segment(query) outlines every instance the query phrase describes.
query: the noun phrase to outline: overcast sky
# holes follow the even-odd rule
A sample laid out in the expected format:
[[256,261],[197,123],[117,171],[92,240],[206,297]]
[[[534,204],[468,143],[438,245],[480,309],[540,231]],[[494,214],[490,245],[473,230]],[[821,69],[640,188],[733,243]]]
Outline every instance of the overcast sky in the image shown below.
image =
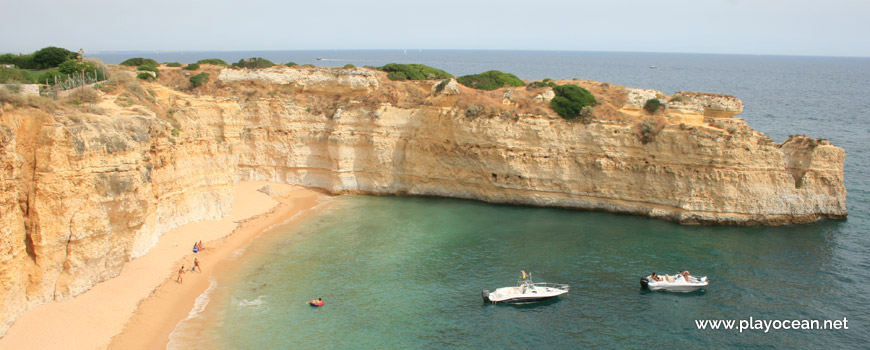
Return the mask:
[[361,49],[485,49],[667,52],[844,56],[870,57],[870,0],[678,0],[516,1],[441,0],[436,1],[390,0],[373,1],[345,0],[295,1],[261,0],[77,0],[18,1],[4,0],[0,9],[0,52],[28,53],[46,46],[59,46],[75,51],[82,47],[87,51],[233,51],[258,50]]

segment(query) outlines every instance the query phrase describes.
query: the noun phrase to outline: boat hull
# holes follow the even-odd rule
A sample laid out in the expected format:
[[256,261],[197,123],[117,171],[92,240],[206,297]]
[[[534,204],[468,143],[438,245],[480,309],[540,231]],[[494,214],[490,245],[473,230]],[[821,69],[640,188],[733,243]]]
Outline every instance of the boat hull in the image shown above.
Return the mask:
[[539,302],[551,299],[558,297],[559,296],[550,296],[546,297],[526,298],[514,298],[503,300],[498,300],[494,301],[484,297],[484,301],[497,304],[517,304],[530,303]]
[[648,277],[644,277],[640,279],[641,288],[656,291],[662,291],[682,293],[687,293],[694,292],[709,285],[709,283],[705,277],[701,280],[694,282],[676,281],[672,282],[664,281],[653,281]]
[[569,292],[566,290],[560,290],[550,289],[532,293],[518,293],[514,287],[508,287],[506,288],[501,288],[492,293],[487,290],[482,292],[482,297],[484,302],[493,303],[516,304],[529,303],[538,302],[558,297]]

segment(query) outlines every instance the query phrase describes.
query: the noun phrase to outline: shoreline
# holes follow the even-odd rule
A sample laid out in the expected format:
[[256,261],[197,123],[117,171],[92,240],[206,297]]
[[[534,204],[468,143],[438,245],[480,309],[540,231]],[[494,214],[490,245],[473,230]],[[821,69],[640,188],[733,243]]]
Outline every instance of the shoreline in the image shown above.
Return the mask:
[[[264,181],[240,181],[235,186],[235,195],[230,214],[218,220],[206,220],[179,226],[162,235],[157,244],[147,254],[126,263],[118,276],[94,285],[90,290],[69,300],[52,302],[36,306],[24,312],[0,341],[0,348],[55,349],[103,349],[108,348],[131,349],[165,348],[169,341],[169,336],[179,322],[187,317],[196,300],[209,286],[209,277],[238,250],[273,226],[313,214],[308,210],[319,204],[327,196],[320,191],[297,186]],[[192,253],[192,244],[200,240],[204,241],[205,251]],[[198,259],[204,272],[189,272],[194,258]],[[177,272],[182,264],[185,268],[183,283],[176,283]],[[272,192],[271,196],[257,190],[268,185]]]
[[207,245],[204,252],[185,256],[182,260],[186,269],[195,257],[201,258],[202,272],[185,272],[182,283],[176,283],[177,273],[174,273],[152,292],[150,296],[139,304],[135,313],[130,318],[122,331],[111,339],[108,349],[166,349],[170,341],[170,336],[175,330],[179,323],[188,318],[199,297],[212,287],[213,277],[228,272],[236,265],[232,264],[237,251],[246,248],[249,243],[274,226],[307,217],[314,213],[310,210],[319,204],[322,194],[317,191],[296,186],[284,185],[294,188],[290,192],[279,197],[274,197],[280,204],[268,213],[247,220],[232,234]]

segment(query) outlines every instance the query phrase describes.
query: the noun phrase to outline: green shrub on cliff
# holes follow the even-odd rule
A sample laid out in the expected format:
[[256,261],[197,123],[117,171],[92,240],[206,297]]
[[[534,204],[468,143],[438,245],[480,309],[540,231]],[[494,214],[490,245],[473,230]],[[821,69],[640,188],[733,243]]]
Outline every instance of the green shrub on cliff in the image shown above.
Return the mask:
[[658,132],[656,123],[654,121],[648,119],[636,125],[639,135],[640,140],[644,145],[654,140]]
[[650,114],[654,114],[657,110],[663,106],[663,105],[659,99],[655,98],[647,100],[643,108]]
[[194,88],[198,87],[204,84],[208,81],[209,77],[209,73],[203,72],[196,75],[190,77],[189,80]]
[[0,67],[0,84],[13,83],[33,83],[36,79],[28,72],[20,69]]
[[37,78],[37,82],[40,83],[50,85],[54,85],[56,80],[58,82],[62,82],[67,79],[67,75],[62,73],[57,69],[47,70],[42,72]]
[[137,74],[137,78],[138,78],[142,80],[152,80],[156,79],[156,77],[148,72],[141,72]]
[[156,73],[154,74],[159,74],[159,69],[153,66],[140,66],[136,68],[139,71],[148,71]]
[[193,64],[189,64],[182,68],[184,70],[196,70],[200,69],[200,65],[196,63],[191,63]]
[[[570,84],[566,85],[557,85],[552,88],[556,96],[550,101],[550,107],[559,115],[566,119],[573,119],[581,115],[584,107],[591,106],[596,103],[594,96],[586,89],[576,85]],[[587,114],[592,113],[587,111]]]
[[411,80],[427,80],[452,78],[452,75],[442,70],[424,65],[420,64],[398,64],[393,63],[377,68],[377,69],[388,73],[387,77],[392,80],[396,81]]
[[11,64],[20,69],[38,69],[38,65],[33,61],[33,54],[22,54],[18,55],[9,53],[0,55],[0,64]]
[[258,69],[271,67],[275,65],[274,63],[266,59],[259,57],[255,57],[247,59],[243,59],[236,63],[233,63],[233,67],[246,68]]
[[496,70],[492,70],[483,73],[458,77],[456,81],[465,86],[481,90],[494,90],[506,86],[511,86],[515,87],[524,86],[523,82],[513,74],[501,72]]
[[195,63],[200,64],[207,64],[219,66],[224,66],[224,67],[228,66],[228,63],[220,59],[212,58],[208,59],[206,59],[200,60]]
[[351,69],[356,68],[355,65],[351,64],[347,64],[343,66],[343,69]]
[[146,65],[158,67],[159,63],[153,59],[138,57],[134,57],[136,58],[131,58],[120,63],[120,65],[127,66],[141,66]]
[[183,65],[181,63],[177,62],[165,62],[164,65],[168,67],[182,67]]

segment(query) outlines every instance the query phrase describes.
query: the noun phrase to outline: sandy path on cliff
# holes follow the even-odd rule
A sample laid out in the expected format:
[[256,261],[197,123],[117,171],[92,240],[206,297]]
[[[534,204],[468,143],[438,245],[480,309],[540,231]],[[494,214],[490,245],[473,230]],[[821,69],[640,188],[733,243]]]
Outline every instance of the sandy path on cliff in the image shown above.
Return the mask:
[[[211,220],[183,225],[164,234],[155,247],[145,255],[126,264],[119,276],[98,284],[86,292],[70,300],[39,305],[25,312],[0,340],[0,349],[105,349],[117,334],[125,332],[115,340],[114,348],[132,348],[128,346],[116,347],[132,339],[137,348],[161,348],[165,348],[169,334],[178,322],[187,316],[197,297],[209,286],[208,276],[218,262],[245,245],[265,230],[317,205],[327,195],[297,186],[255,181],[237,183],[231,214],[219,220]],[[194,257],[198,258],[205,273],[186,272],[182,284],[174,282],[181,264],[187,269],[191,268]],[[257,190],[267,184],[283,197],[275,199]],[[205,251],[196,254],[192,253],[193,242],[203,240]],[[129,337],[130,329],[128,322],[136,325],[138,336]]]

